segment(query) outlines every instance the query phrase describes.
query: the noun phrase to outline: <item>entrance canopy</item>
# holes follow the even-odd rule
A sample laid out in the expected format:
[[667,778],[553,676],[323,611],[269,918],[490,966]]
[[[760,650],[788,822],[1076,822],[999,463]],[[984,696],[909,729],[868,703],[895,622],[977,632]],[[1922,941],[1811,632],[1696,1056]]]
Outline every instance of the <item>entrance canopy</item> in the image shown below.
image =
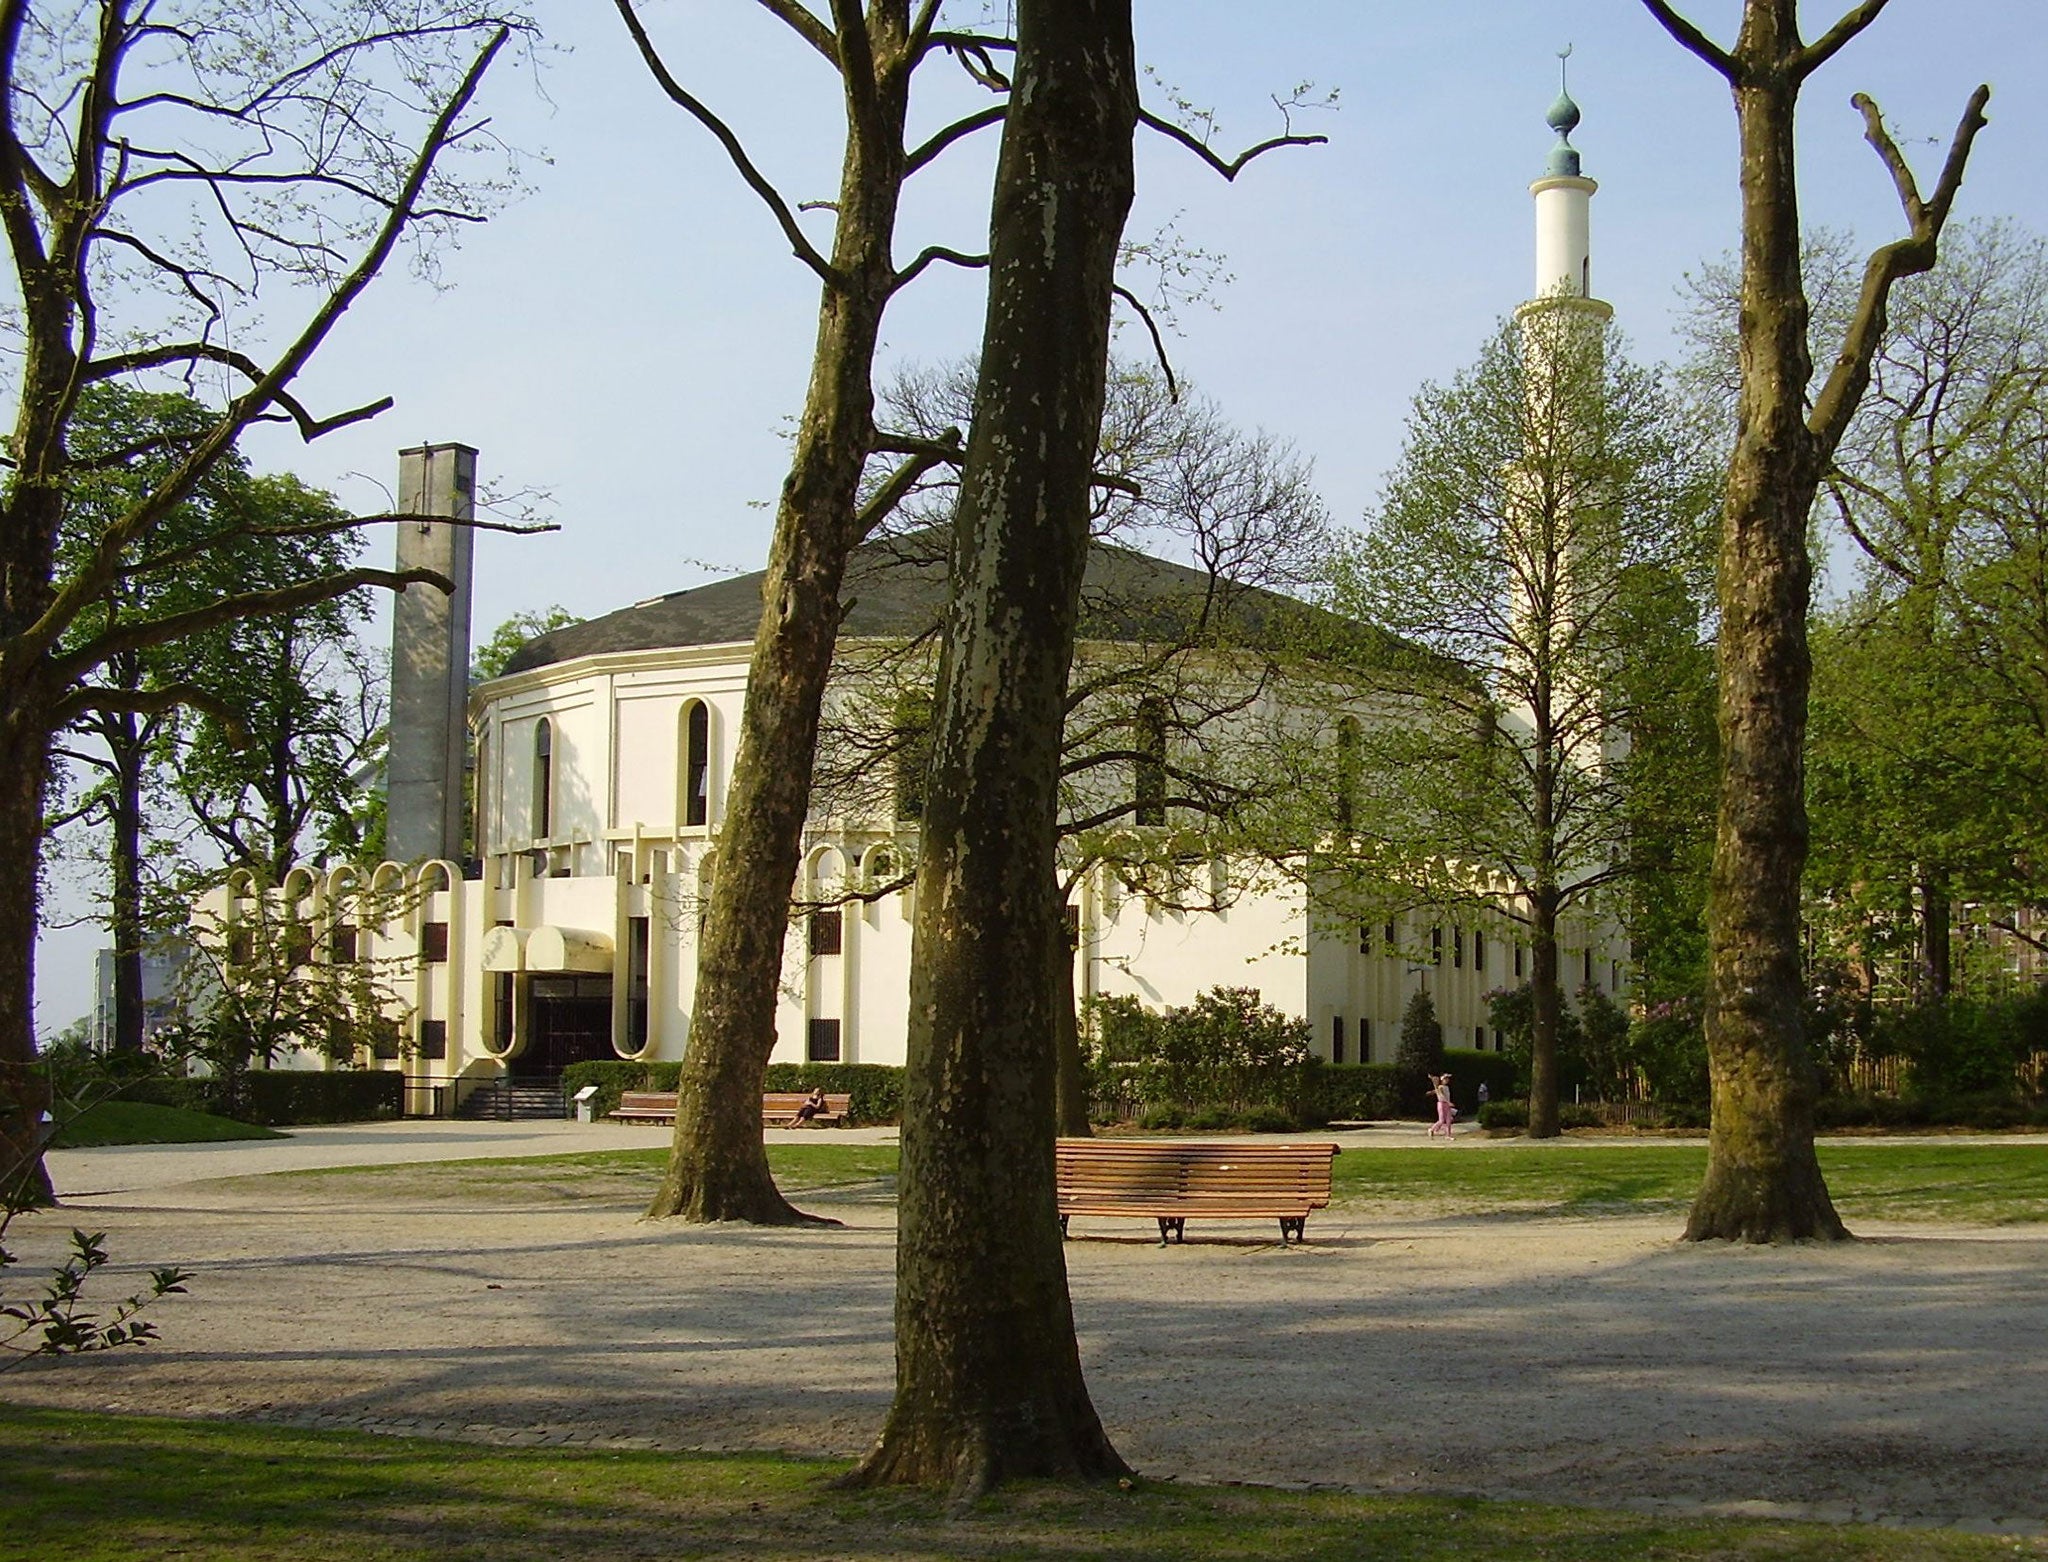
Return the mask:
[[494,927],[486,932],[481,949],[482,969],[496,973],[540,972],[545,973],[612,973],[614,960],[613,939],[607,934],[593,930],[568,928],[545,924],[534,928]]

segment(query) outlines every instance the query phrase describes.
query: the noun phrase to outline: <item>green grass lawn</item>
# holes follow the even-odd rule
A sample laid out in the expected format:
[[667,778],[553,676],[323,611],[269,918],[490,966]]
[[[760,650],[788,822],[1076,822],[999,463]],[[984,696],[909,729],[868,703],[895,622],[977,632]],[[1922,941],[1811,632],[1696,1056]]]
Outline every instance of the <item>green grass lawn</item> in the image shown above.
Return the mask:
[[187,1109],[119,1099],[106,1099],[67,1120],[52,1141],[57,1149],[144,1144],[196,1143],[286,1137],[275,1130]]
[[1733,1559],[1899,1562],[2048,1556],[2048,1542],[1869,1527],[1666,1517],[1463,1499],[1361,1496],[1140,1482],[1133,1490],[1008,1487],[961,1517],[948,1517],[938,1494],[913,1490],[840,1495],[824,1486],[844,1465],[777,1457],[486,1448],[440,1442],[220,1423],[28,1410],[0,1420],[0,1559],[130,1562],[136,1557],[322,1562],[453,1558],[513,1562],[625,1558],[952,1559],[1137,1562],[1256,1558],[1303,1562],[1367,1559]]
[[[1592,1147],[1554,1143],[1493,1145],[1469,1154],[1459,1147],[1347,1149],[1333,1167],[1333,1194],[1343,1202],[1391,1202],[1448,1214],[1523,1213],[1580,1216],[1614,1213],[1682,1213],[1690,1204],[1707,1165],[1705,1145],[1648,1143]],[[2048,1144],[1954,1144],[1933,1140],[1883,1145],[1822,1141],[1817,1151],[1832,1194],[1844,1218],[1979,1224],[2027,1223],[2048,1220]]]
[[[1335,1201],[1361,1209],[1378,1205],[1407,1216],[1683,1214],[1704,1174],[1704,1145],[1647,1142],[1594,1146],[1565,1143],[1347,1149],[1333,1164]],[[2048,1221],[2048,1144],[1965,1144],[1924,1140],[1895,1144],[1824,1141],[1818,1151],[1835,1200],[1846,1219],[1996,1225]],[[650,1149],[274,1174],[308,1189],[347,1186],[350,1197],[643,1201],[650,1195],[668,1152]],[[898,1151],[893,1144],[771,1144],[769,1161],[779,1184],[792,1196],[834,1189],[893,1196]]]

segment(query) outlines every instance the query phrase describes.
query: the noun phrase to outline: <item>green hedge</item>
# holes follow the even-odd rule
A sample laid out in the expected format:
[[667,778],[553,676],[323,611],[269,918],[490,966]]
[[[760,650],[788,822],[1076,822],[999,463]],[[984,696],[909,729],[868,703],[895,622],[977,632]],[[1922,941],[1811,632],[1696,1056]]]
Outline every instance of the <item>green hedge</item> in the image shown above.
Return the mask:
[[1329,1065],[1318,1062],[1310,1068],[1309,1090],[1303,1092],[1314,1105],[1315,1127],[1333,1121],[1387,1120],[1401,1115],[1399,1072],[1393,1064]]
[[253,1070],[234,1077],[186,1080],[200,1109],[262,1126],[279,1126],[346,1123],[401,1117],[403,1110],[403,1076],[397,1072],[369,1071]]
[[1452,1075],[1453,1102],[1461,1114],[1469,1114],[1478,1109],[1478,1085],[1487,1084],[1490,1100],[1505,1100],[1524,1093],[1527,1085],[1520,1078],[1516,1060],[1507,1054],[1466,1049],[1445,1049],[1443,1068]]
[[[862,1126],[893,1125],[901,1120],[902,1069],[891,1065],[809,1064],[770,1064],[764,1087],[770,1092],[805,1091],[818,1086],[830,1094],[849,1094],[849,1121]],[[653,1062],[602,1060],[569,1065],[562,1073],[564,1091],[571,1097],[585,1085],[598,1085],[599,1094],[591,1100],[595,1116],[601,1119],[617,1107],[624,1091],[677,1089],[681,1070],[681,1061]]]

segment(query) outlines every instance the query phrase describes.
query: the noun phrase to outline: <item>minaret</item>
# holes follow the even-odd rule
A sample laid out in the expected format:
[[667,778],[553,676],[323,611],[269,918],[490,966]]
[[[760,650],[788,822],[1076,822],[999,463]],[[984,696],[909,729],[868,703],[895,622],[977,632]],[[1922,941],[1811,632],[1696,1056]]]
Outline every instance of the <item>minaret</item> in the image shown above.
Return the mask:
[[465,821],[463,778],[468,747],[467,704],[473,528],[476,450],[462,444],[439,444],[401,450],[397,510],[407,518],[398,523],[397,568],[434,570],[454,583],[452,596],[431,585],[408,585],[394,602],[390,731],[387,764],[386,856],[395,860],[462,859]]
[[1535,290],[1524,310],[1567,299],[1603,320],[1612,316],[1611,306],[1593,297],[1590,276],[1590,199],[1599,186],[1582,174],[1580,153],[1570,144],[1569,135],[1580,124],[1581,112],[1566,90],[1564,64],[1570,53],[1569,47],[1560,52],[1560,91],[1545,120],[1558,137],[1558,144],[1550,150],[1544,175],[1528,186],[1536,205]]

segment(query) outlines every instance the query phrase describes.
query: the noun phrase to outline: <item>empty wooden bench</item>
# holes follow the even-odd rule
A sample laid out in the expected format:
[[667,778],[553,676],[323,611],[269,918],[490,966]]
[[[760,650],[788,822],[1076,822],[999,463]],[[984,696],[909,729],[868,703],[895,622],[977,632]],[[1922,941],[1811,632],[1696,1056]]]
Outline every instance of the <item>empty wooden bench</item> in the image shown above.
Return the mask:
[[1330,1203],[1332,1162],[1340,1147],[1332,1143],[1282,1142],[1245,1144],[1204,1141],[1155,1141],[1062,1139],[1057,1142],[1057,1199],[1063,1233],[1071,1215],[1156,1218],[1162,1246],[1170,1239],[1184,1242],[1187,1219],[1277,1218],[1283,1240],[1304,1238],[1307,1213]]
[[616,1119],[652,1123],[673,1123],[677,1111],[678,1092],[672,1091],[634,1092],[622,1092],[620,1106],[607,1115]]
[[[808,1092],[765,1092],[762,1098],[762,1123],[764,1127],[789,1127],[797,1112],[808,1098]],[[843,1124],[850,1111],[850,1094],[829,1094],[825,1096],[825,1108],[809,1120],[814,1124],[836,1126]]]

